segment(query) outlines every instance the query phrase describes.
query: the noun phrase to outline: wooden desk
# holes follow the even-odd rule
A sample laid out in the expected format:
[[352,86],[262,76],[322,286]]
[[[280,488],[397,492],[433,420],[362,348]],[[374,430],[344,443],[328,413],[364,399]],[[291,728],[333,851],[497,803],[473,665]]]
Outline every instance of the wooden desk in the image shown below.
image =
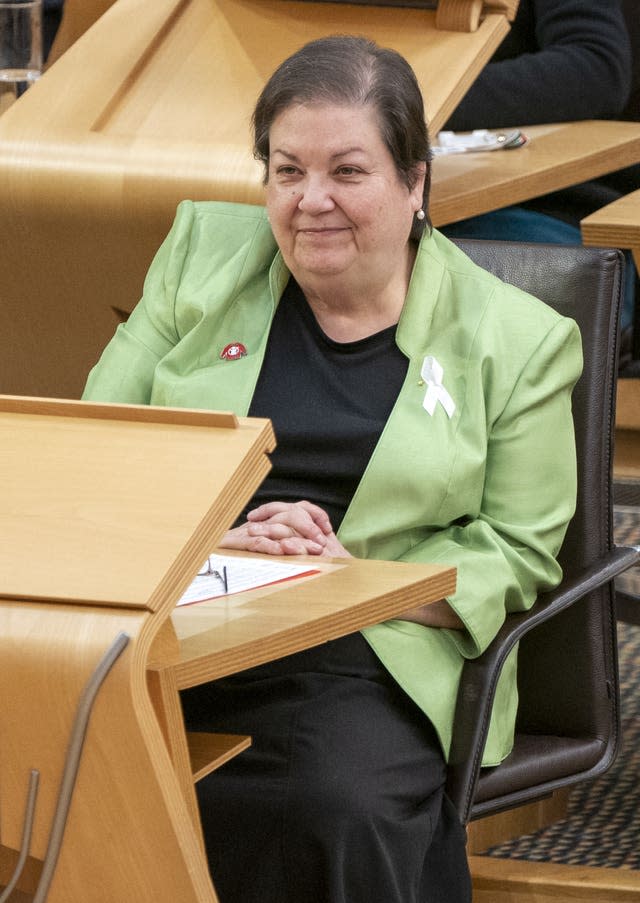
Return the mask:
[[640,123],[599,121],[582,122],[522,127],[531,140],[525,147],[511,150],[439,156],[434,160],[431,212],[434,225],[439,226],[514,204],[611,172],[640,160]]
[[[4,539],[0,554],[0,886],[8,883],[23,842],[23,817],[30,769],[38,769],[40,781],[27,869],[17,888],[30,903],[40,879],[46,884],[48,903],[115,903],[217,903],[204,854],[193,782],[247,746],[248,738],[185,734],[178,690],[323,642],[449,594],[456,588],[454,568],[373,561],[310,559],[323,573],[244,594],[176,609],[175,604],[221,535],[267,472],[273,437],[269,421],[213,413],[68,402],[0,396],[0,525]],[[97,686],[95,679],[114,643],[121,645]]]
[[[622,248],[631,250],[636,266],[640,272],[640,190],[623,197],[590,215],[581,222],[582,239],[586,245]],[[617,393],[616,434],[614,471],[617,477],[640,479],[640,379],[619,379]],[[636,297],[636,304],[640,303],[640,299]]]
[[286,561],[305,562],[321,572],[316,575],[293,579],[282,585],[269,587],[174,609],[171,620],[176,636],[175,658],[163,652],[175,674],[178,687],[182,689],[297,652],[382,621],[404,610],[450,595],[455,590],[455,569],[450,567],[418,565],[373,560],[305,558],[298,556]]

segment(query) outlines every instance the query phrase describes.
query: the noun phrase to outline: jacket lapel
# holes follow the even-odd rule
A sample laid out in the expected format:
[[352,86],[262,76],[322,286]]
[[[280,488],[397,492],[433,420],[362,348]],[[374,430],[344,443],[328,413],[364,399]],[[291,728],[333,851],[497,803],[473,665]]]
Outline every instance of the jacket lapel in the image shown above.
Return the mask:
[[[396,334],[397,345],[409,360],[407,375],[394,407],[342,523],[339,533],[341,539],[357,557],[396,558],[424,537],[425,528],[437,528],[450,482],[456,455],[455,437],[464,400],[466,360],[451,351],[455,347],[448,334],[452,324],[445,308],[447,300],[446,270],[433,236],[423,238],[419,249],[408,293]],[[442,383],[456,405],[451,418],[439,401],[430,415],[423,406],[428,387],[421,373],[426,356],[433,356],[443,369]]]

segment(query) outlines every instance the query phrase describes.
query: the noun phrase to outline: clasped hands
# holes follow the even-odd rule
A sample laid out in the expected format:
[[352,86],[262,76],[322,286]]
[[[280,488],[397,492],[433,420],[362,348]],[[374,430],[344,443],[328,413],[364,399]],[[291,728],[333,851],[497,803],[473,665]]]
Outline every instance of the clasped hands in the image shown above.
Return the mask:
[[[245,523],[227,532],[218,545],[223,548],[274,555],[311,555],[333,557],[352,557],[337,538],[327,513],[318,506],[306,501],[300,501],[295,503],[273,502],[262,505],[249,512]],[[440,600],[399,614],[398,618],[428,626],[461,629],[465,626],[445,599]]]
[[245,523],[227,532],[219,544],[223,548],[275,555],[311,555],[335,557],[352,557],[337,538],[327,514],[322,508],[307,501],[292,502],[271,502],[260,506],[249,512]]

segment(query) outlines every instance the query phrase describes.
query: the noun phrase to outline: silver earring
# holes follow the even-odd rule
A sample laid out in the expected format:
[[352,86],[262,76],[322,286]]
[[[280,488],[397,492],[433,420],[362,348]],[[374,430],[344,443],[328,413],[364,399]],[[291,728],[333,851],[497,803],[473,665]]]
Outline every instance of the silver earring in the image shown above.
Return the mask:
[[419,221],[423,221],[425,218],[425,213],[423,209],[419,209],[416,213],[416,217]]

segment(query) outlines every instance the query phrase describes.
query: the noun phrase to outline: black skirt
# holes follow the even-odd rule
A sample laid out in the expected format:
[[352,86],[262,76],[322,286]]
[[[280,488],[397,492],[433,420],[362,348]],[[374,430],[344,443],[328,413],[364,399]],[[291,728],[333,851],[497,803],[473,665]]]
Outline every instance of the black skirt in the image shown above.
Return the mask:
[[211,874],[221,903],[466,903],[472,896],[465,850],[465,832],[444,792],[445,762],[431,723],[388,674],[361,635],[355,634],[182,693],[187,729],[251,735],[252,747],[198,783],[197,791]]

